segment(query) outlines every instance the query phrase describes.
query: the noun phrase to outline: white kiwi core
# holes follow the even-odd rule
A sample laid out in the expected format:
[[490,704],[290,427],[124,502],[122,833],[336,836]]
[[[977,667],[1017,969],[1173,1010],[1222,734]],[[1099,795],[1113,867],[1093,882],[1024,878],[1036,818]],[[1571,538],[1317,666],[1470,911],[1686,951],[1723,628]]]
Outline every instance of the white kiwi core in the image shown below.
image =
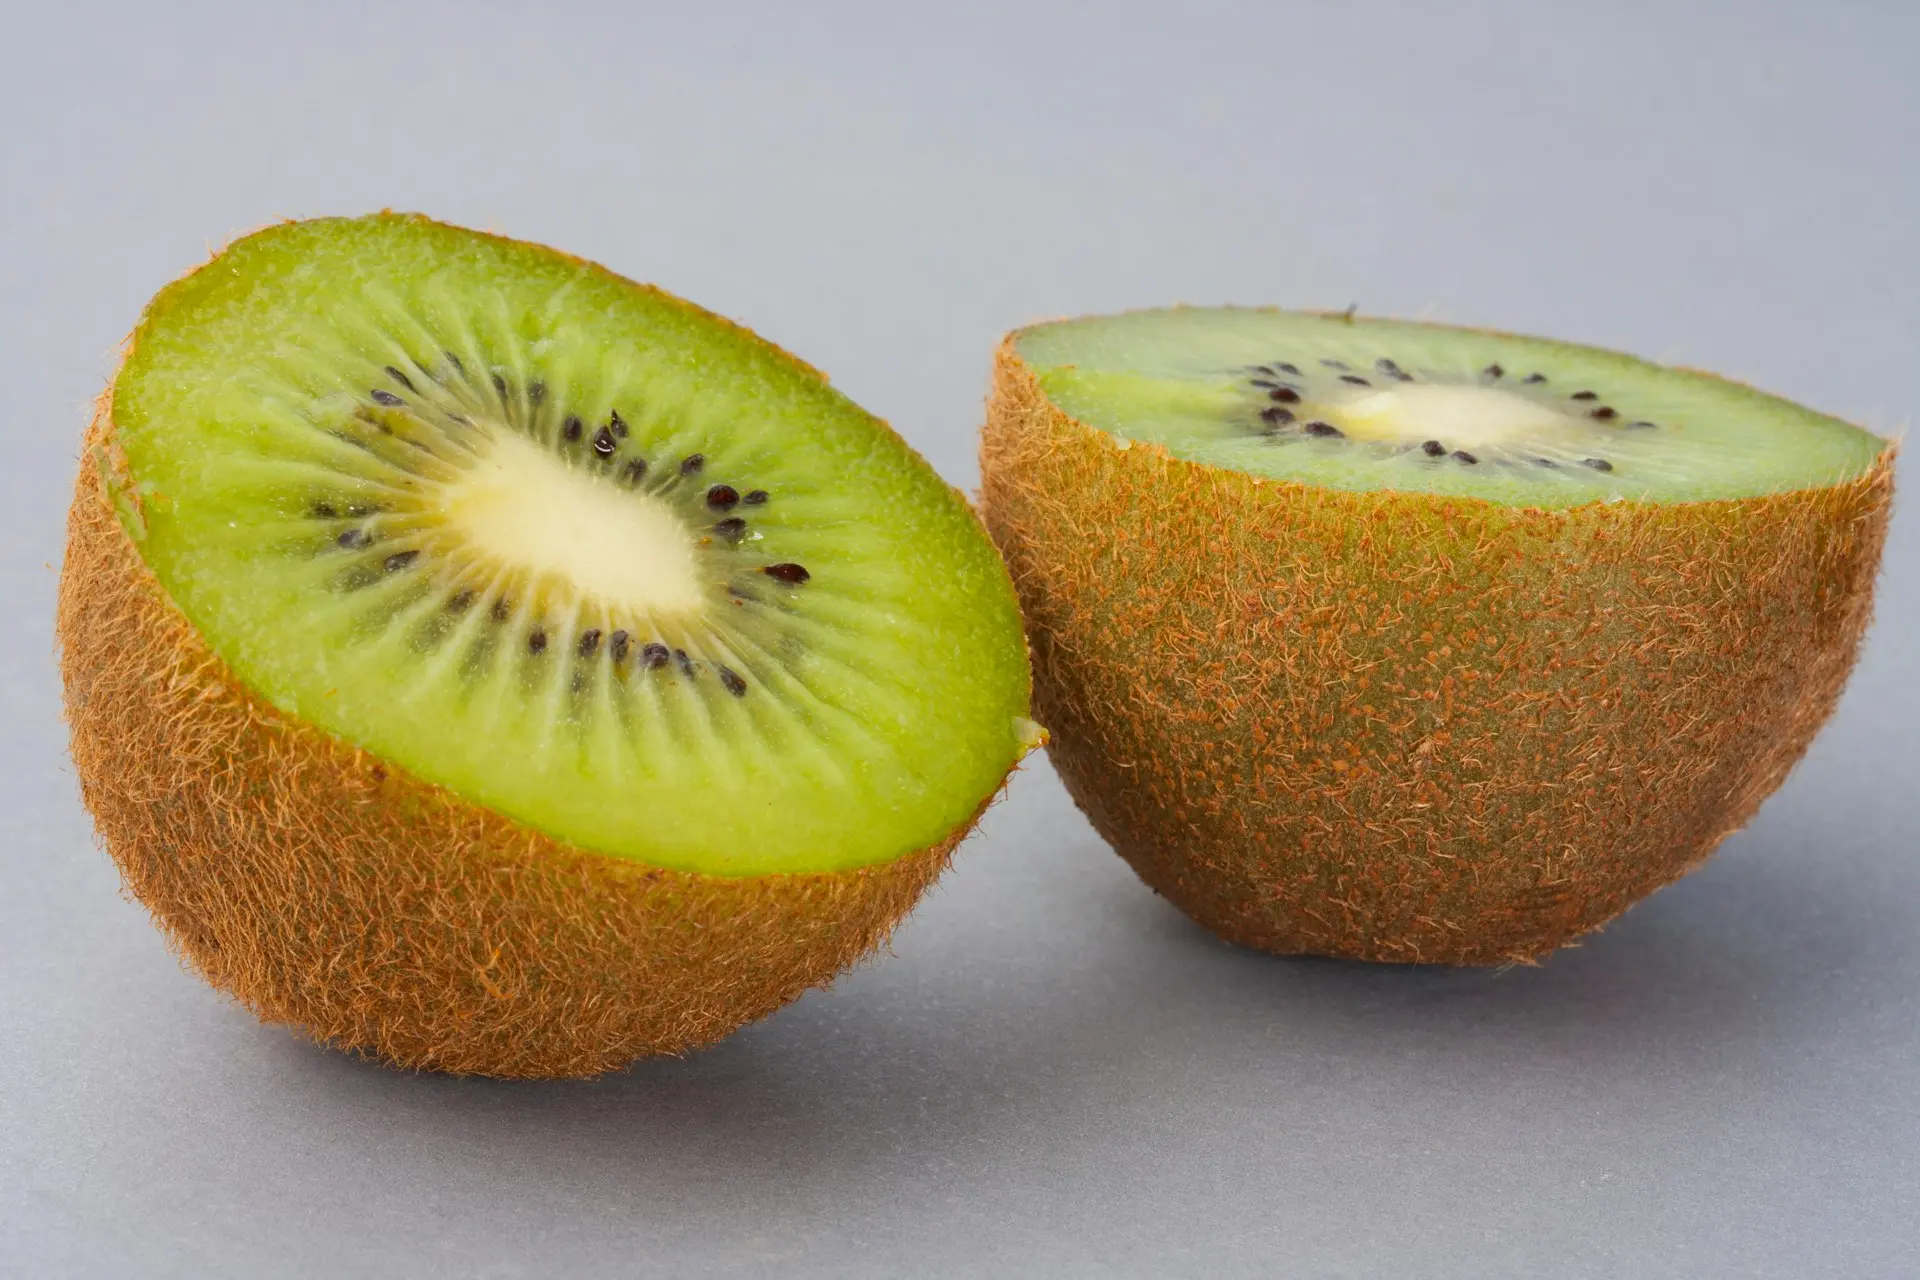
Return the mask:
[[1337,420],[1350,438],[1419,442],[1437,436],[1453,448],[1482,449],[1510,443],[1523,444],[1555,430],[1566,432],[1569,416],[1551,405],[1495,387],[1408,383],[1360,395],[1338,405]]
[[447,523],[471,549],[505,567],[542,579],[565,579],[577,592],[614,606],[659,616],[699,612],[709,597],[699,575],[694,534],[666,504],[651,495],[624,490],[608,480],[572,467],[518,432],[494,431],[478,460],[444,488],[439,502]]

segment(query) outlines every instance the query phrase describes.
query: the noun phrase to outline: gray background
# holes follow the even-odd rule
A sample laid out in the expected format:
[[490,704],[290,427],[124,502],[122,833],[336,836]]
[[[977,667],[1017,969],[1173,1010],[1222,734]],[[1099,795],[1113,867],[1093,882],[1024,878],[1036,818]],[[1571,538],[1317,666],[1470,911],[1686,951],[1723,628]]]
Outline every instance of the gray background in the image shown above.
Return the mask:
[[711,1051],[588,1084],[513,1085],[402,1075],[313,1049],[250,1018],[180,970],[93,844],[63,749],[49,627],[63,506],[79,429],[143,300],[229,235],[275,217],[403,206],[564,246],[738,317],[820,365],[968,487],[989,351],[1002,329],[1042,316],[1179,300],[1341,305],[1551,333],[1709,366],[1893,432],[1909,414],[1920,327],[1920,12],[1912,5],[1591,3],[912,7],[546,5],[540,17],[483,4],[0,6],[0,590],[0,868],[0,1273],[26,1275],[1642,1275],[1878,1276],[1920,1273],[1920,872],[1910,836],[1920,685],[1901,665],[1920,629],[1920,537],[1909,502],[1897,517],[1876,629],[1840,714],[1784,789],[1711,866],[1537,969],[1440,973],[1265,957],[1229,950],[1144,890],[1088,829],[1043,763],[1024,772],[886,957]]

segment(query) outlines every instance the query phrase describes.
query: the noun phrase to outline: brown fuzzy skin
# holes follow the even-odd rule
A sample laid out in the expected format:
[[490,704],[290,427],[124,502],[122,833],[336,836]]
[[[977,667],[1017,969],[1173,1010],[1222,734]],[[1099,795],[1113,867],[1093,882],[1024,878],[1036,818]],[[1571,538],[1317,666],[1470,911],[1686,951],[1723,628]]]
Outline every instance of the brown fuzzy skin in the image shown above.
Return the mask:
[[935,846],[884,865],[832,873],[723,878],[655,868],[561,844],[283,715],[244,689],[163,592],[113,511],[96,462],[111,451],[110,408],[104,401],[91,429],[69,521],[57,616],[72,752],[85,801],[130,893],[147,906],[191,966],[268,1021],[294,1024],[321,1041],[414,1068],[509,1077],[586,1076],[709,1043],[818,987],[882,942],[941,872],[972,821]]
[[1835,706],[1866,626],[1891,503],[1892,450],[1856,482],[1759,498],[1669,505],[1614,503],[1547,511],[1403,493],[1348,493],[1181,462],[1156,446],[1120,442],[1054,407],[1009,340],[999,351],[982,451],[985,517],[1013,572],[1034,648],[1036,713],[1052,731],[1052,761],[1095,827],[1153,888],[1230,941],[1266,950],[1399,962],[1486,964],[1532,959],[1592,929],[1699,863],[1776,788]]

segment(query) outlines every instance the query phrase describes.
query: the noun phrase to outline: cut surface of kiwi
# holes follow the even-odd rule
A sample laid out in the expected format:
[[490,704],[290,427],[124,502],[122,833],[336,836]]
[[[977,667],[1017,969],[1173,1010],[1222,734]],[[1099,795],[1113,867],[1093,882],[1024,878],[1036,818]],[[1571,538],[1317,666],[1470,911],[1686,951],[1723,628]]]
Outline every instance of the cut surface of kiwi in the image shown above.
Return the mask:
[[927,847],[967,821],[1032,741],[1021,627],[1003,566],[962,501],[898,438],[797,361],[696,307],[556,252],[405,216],[287,223],[244,238],[153,301],[113,388],[110,482],[125,524],[164,591],[244,685],[280,711],[568,844],[657,866],[721,875],[820,871],[877,864]]
[[1559,508],[1597,501],[1681,502],[1752,497],[1849,480],[1872,467],[1885,442],[1851,425],[1739,384],[1618,354],[1549,340],[1408,322],[1250,308],[1171,308],[1035,326],[1019,335],[1016,348],[1061,410],[1124,439],[1159,444],[1176,457],[1253,476],[1359,491],[1390,490],[1478,498],[1502,504]]
[[1152,887],[1227,939],[1264,950],[1400,962],[1494,964],[1533,959],[1596,927],[1699,863],[1778,786],[1836,705],[1867,624],[1891,504],[1893,446],[1844,422],[1708,375],[1545,340],[1355,317],[1246,309],[1180,308],[1035,325],[1010,335],[998,352],[982,450],[984,515],[1017,581],[1034,655],[1036,711],[1053,735],[1049,758],[1094,826]]

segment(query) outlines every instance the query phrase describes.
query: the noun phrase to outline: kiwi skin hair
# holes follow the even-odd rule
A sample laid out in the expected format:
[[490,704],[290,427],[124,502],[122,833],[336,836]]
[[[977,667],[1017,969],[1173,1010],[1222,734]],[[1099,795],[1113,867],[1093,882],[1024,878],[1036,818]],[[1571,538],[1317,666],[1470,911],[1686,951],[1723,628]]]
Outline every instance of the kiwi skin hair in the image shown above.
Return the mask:
[[129,493],[109,389],[95,407],[70,508],[56,619],[71,749],[85,802],[130,894],[149,909],[185,963],[266,1021],[286,1024],[316,1041],[402,1067],[501,1077],[579,1077],[621,1068],[640,1056],[678,1053],[712,1042],[816,988],[880,945],[945,867],[998,788],[942,840],[891,861],[817,872],[717,875],[655,866],[578,847],[473,802],[275,708],[240,681],[169,597],[124,527]]
[[[1867,623],[1892,492],[1892,448],[1855,480],[1755,498],[1663,504],[1623,501],[1547,510],[1411,492],[1338,490],[1183,462],[1158,445],[1120,439],[1069,416],[1048,399],[1013,334],[997,351],[982,450],[984,514],[1021,594],[1035,669],[1035,714],[1050,727],[1052,763],[1096,829],[1151,887],[1224,939],[1253,948],[1377,961],[1482,965],[1531,960],[1588,932],[1700,862],[1772,793],[1834,708]],[[1355,671],[1350,650],[1378,659]]]

